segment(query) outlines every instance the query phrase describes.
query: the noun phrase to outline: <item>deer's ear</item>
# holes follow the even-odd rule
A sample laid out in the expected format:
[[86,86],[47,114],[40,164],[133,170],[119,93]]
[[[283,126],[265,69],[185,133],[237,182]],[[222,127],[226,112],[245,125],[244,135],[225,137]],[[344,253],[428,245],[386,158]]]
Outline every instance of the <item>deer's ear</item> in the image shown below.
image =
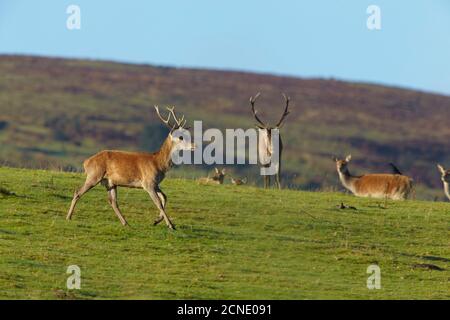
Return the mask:
[[339,161],[339,160],[335,155],[334,157],[333,155],[332,160],[335,162]]
[[226,171],[225,167],[223,170],[222,168],[222,174],[225,175]]
[[437,166],[438,170],[442,173],[440,174],[445,174],[445,169],[439,164],[437,164]]
[[215,172],[218,174],[219,174],[219,170],[216,166],[215,168]]
[[346,160],[345,158],[346,162],[350,162],[352,157],[351,155],[347,155]]

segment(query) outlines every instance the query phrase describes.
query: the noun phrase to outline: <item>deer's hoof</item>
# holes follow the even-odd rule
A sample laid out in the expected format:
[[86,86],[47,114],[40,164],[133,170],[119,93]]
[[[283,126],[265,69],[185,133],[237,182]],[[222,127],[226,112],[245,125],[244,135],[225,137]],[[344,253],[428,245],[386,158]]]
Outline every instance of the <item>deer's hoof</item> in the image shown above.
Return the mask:
[[153,223],[154,227],[155,226],[164,220],[162,217],[160,217],[156,219]]

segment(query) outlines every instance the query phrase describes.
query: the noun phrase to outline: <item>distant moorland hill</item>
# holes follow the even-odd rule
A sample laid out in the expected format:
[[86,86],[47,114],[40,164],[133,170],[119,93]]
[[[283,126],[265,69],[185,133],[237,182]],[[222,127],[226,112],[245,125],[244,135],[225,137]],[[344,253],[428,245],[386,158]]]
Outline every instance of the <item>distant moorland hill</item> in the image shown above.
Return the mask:
[[[362,83],[355,83],[326,79],[308,79],[239,72],[185,69],[94,61],[21,56],[0,56],[0,163],[14,166],[63,169],[80,168],[84,158],[104,148],[135,150],[156,149],[163,135],[152,105],[174,105],[191,120],[203,120],[203,127],[232,128],[248,128],[254,125],[248,101],[249,97],[259,91],[262,93],[257,106],[262,117],[276,122],[284,108],[281,92],[286,92],[292,99],[291,112],[282,131],[285,146],[283,169],[285,186],[307,189],[332,189],[340,187],[331,157],[352,153],[354,161],[349,168],[356,174],[379,171],[389,172],[388,162],[393,162],[405,173],[413,177],[418,187],[417,197],[430,199],[441,195],[441,185],[435,165],[438,161],[450,167],[450,97],[416,91]],[[238,176],[249,176],[251,183],[261,183],[255,167],[236,167],[229,170]],[[195,166],[186,166],[173,172],[186,176],[195,176]]]

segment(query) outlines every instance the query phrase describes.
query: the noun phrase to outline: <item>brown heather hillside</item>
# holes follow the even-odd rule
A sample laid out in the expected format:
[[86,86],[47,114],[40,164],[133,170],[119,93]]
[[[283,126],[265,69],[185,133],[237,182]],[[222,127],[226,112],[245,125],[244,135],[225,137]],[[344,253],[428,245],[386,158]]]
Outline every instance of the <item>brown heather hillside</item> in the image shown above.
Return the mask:
[[[249,73],[171,68],[95,61],[16,56],[0,56],[0,160],[4,163],[16,166],[62,168],[80,168],[82,159],[103,148],[112,148],[133,150],[155,148],[162,134],[152,108],[153,104],[174,104],[192,120],[204,120],[204,128],[213,127],[225,128],[250,127],[254,123],[249,108],[248,97],[259,91],[263,92],[257,105],[264,119],[278,120],[283,106],[281,92],[289,93],[292,101],[292,111],[282,132],[285,141],[284,176],[287,185],[307,189],[340,188],[331,156],[352,153],[354,160],[350,168],[356,174],[378,171],[389,171],[388,163],[393,162],[414,178],[418,187],[417,198],[441,197],[439,177],[434,165],[439,162],[450,166],[450,97],[376,85],[319,79],[306,79]],[[236,168],[235,175],[250,175],[250,181],[259,183],[255,168]],[[184,176],[193,176],[191,168],[186,166],[174,172]]]

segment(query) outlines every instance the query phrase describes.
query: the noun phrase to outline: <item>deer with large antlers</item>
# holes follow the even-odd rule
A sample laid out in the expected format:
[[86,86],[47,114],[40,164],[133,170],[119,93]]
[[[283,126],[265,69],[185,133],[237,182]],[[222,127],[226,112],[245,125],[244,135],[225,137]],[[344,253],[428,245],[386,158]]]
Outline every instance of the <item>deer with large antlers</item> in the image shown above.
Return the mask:
[[441,179],[443,183],[444,188],[444,192],[448,199],[450,200],[450,170],[446,170],[439,164],[436,166],[441,174]]
[[[290,98],[283,94],[282,94],[285,101],[285,107],[282,115],[279,121],[275,126],[271,126],[267,123],[264,122],[258,117],[257,110],[255,110],[255,103],[256,99],[261,95],[258,93],[254,96],[250,97],[251,109],[254,117],[257,122],[256,127],[257,125],[259,133],[258,150],[258,156],[260,160],[262,166],[267,168],[271,166],[271,161],[273,154],[272,132],[273,128],[279,130],[282,126],[286,117],[289,113],[289,106]],[[279,135],[278,147],[278,162],[275,168],[276,175],[275,180],[277,187],[281,190],[281,158],[283,146],[282,142],[281,135]],[[270,175],[264,175],[264,187],[267,188],[270,186]]]
[[[102,151],[86,160],[83,164],[87,177],[84,184],[79,190],[75,192],[69,211],[66,218],[70,220],[78,200],[87,192],[100,183],[105,186],[108,194],[108,200],[123,226],[128,224],[120,210],[117,203],[117,187],[143,188],[147,192],[159,211],[159,217],[155,220],[154,225],[159,224],[163,219],[170,229],[175,229],[173,224],[167,215],[165,210],[167,201],[167,197],[158,186],[164,178],[166,173],[173,165],[172,156],[175,152],[182,150],[193,150],[195,145],[183,137],[183,133],[186,133],[186,121],[183,117],[178,119],[173,108],[167,108],[168,112],[167,119],[160,115],[159,107],[155,106],[156,113],[160,119],[170,130],[169,134],[158,151],[153,153],[139,152],[129,152],[110,150]],[[169,123],[172,117],[173,123]]]

